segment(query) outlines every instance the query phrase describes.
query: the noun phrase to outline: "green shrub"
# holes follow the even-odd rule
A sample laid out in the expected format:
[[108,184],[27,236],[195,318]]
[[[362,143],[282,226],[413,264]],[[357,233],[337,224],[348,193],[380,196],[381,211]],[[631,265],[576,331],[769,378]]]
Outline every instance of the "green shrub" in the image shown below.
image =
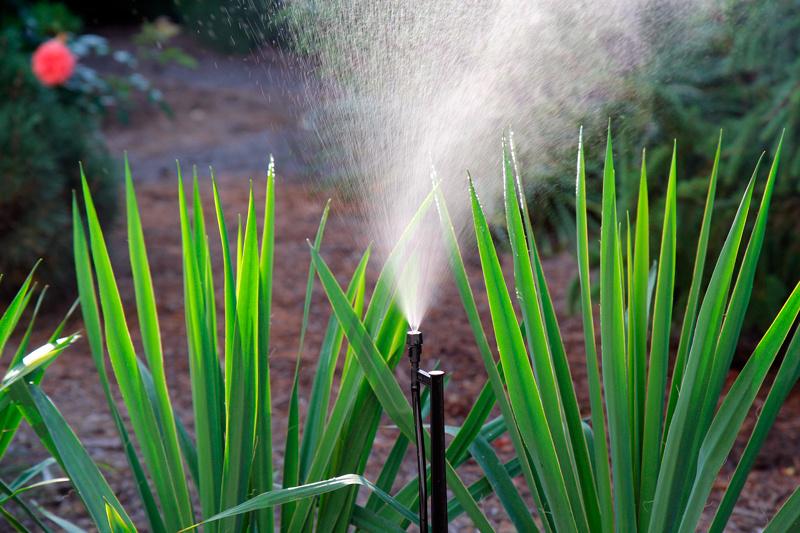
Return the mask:
[[82,161],[102,217],[107,220],[114,214],[117,192],[117,185],[95,118],[60,100],[58,90],[45,88],[32,76],[29,56],[19,51],[18,41],[12,33],[0,34],[0,160],[0,271],[5,273],[10,286],[22,283],[32,263],[41,257],[46,259],[37,273],[39,279],[62,290],[69,290],[74,280],[69,240],[64,238],[71,230],[70,200],[72,191],[80,186],[80,173],[75,162]]

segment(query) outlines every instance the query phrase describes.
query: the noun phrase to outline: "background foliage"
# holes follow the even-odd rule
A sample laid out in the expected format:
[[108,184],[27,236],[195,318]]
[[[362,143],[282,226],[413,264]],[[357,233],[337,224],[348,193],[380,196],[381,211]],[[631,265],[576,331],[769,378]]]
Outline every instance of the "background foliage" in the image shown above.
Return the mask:
[[[161,66],[172,63],[192,69],[197,61],[170,42],[181,29],[164,17],[145,23],[133,40],[133,50],[116,49],[103,37],[84,32],[84,21],[64,3],[11,1],[0,6],[0,148],[0,183],[3,193],[0,203],[0,243],[4,250],[0,262],[0,271],[17,284],[24,278],[31,264],[41,257],[47,259],[37,273],[39,280],[65,291],[73,287],[73,267],[63,235],[70,230],[70,193],[79,186],[79,161],[83,164],[102,219],[106,222],[114,214],[117,197],[117,180],[100,131],[102,121],[112,116],[121,122],[127,122],[129,114],[139,105],[149,101],[169,115],[170,110],[158,89],[140,72],[144,62]],[[74,72],[62,86],[45,88],[31,73],[31,55],[42,43],[57,36],[64,40],[77,61]],[[95,68],[95,59],[109,65],[102,72]]]
[[[796,37],[800,24],[800,1],[737,0],[721,4],[708,15],[687,22],[683,16],[660,12],[650,20],[643,20],[643,34],[649,36],[653,60],[626,75],[620,97],[606,102],[603,117],[610,117],[614,123],[621,213],[634,212],[642,146],[646,148],[647,169],[652,176],[651,189],[656,217],[662,210],[673,141],[678,138],[678,202],[683,212],[677,226],[678,242],[695,241],[704,206],[704,192],[713,162],[714,148],[722,128],[723,137],[716,216],[725,221],[733,218],[741,189],[745,185],[761,152],[773,150],[773,143],[784,127],[786,152],[781,178],[776,185],[770,216],[771,231],[766,239],[747,327],[762,332],[766,325],[760,318],[774,313],[793,285],[800,251],[793,220],[800,203],[800,153],[797,149],[800,131],[800,44]],[[565,165],[534,176],[527,193],[535,225],[552,228],[550,244],[570,243],[575,229],[564,214],[573,211],[574,170]],[[590,215],[598,218],[601,168],[590,164],[587,168]],[[600,154],[604,140],[598,117],[584,117],[585,131],[597,133],[585,140],[590,153]],[[685,299],[690,279],[679,272],[675,283],[678,298]],[[713,232],[709,243],[712,257],[718,254],[725,235]],[[678,251],[678,264],[686,264],[694,260],[688,247]],[[533,160],[523,166],[534,169]]]
[[98,132],[97,119],[82,112],[80,108],[62,101],[57,92],[42,86],[31,73],[29,55],[23,51],[21,40],[14,32],[4,31],[0,36],[0,154],[0,181],[3,190],[0,201],[0,269],[10,282],[5,286],[17,286],[25,279],[32,263],[39,258],[48,258],[36,274],[39,279],[63,289],[73,286],[74,273],[71,264],[71,244],[63,236],[69,234],[71,226],[70,203],[71,191],[78,188],[81,181],[77,161],[82,161],[102,216],[107,219],[114,214],[117,193],[111,163]]

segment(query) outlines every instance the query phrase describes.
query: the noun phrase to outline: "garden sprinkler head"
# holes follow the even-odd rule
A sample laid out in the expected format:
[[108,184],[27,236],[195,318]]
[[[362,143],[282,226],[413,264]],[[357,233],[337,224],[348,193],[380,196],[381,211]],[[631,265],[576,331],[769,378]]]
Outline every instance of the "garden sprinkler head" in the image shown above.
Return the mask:
[[409,330],[407,334],[407,342],[409,358],[411,359],[412,365],[418,366],[421,359],[421,353],[423,341],[422,333],[415,329],[413,330]]

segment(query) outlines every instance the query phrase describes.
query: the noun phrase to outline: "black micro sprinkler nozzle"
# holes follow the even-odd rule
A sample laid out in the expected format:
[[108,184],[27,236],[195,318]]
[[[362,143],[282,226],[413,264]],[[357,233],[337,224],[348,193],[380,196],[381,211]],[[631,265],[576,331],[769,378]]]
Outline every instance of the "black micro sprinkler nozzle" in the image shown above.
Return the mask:
[[421,533],[428,533],[427,469],[420,389],[420,383],[430,389],[431,419],[430,427],[431,461],[430,475],[431,479],[431,498],[430,521],[431,533],[447,533],[447,497],[445,452],[444,395],[444,372],[439,370],[427,372],[419,369],[423,342],[422,333],[415,329],[407,333],[408,353],[411,365],[411,391],[417,453],[420,529]]

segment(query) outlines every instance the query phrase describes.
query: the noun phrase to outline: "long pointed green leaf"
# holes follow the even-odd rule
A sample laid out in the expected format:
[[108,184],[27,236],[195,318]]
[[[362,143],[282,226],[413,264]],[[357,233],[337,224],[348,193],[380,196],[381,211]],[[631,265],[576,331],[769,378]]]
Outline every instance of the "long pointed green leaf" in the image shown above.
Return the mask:
[[634,497],[629,405],[629,398],[624,327],[620,247],[617,223],[615,177],[611,137],[609,127],[603,182],[600,276],[600,310],[603,381],[608,415],[613,476],[616,525],[618,531],[633,531],[636,527],[636,509]]
[[70,336],[59,339],[54,342],[45,344],[25,355],[19,363],[14,366],[5,374],[0,382],[0,393],[4,393],[15,383],[53,361],[62,351],[75,342],[79,337],[76,333]]
[[207,330],[207,316],[200,264],[197,257],[181,172],[178,165],[178,195],[183,261],[185,316],[195,428],[199,482],[198,490],[203,516],[209,516],[220,509],[221,501],[220,489],[222,477],[223,452],[223,434],[225,419],[223,412],[222,384],[217,353]]
[[[395,286],[393,272],[404,253],[408,241],[432,202],[437,187],[426,197],[405,229],[382,269],[374,288],[364,320],[367,330],[374,336],[381,353],[390,353],[395,342],[395,333],[402,335],[403,330],[397,328],[403,325],[396,321],[390,321],[390,329],[382,327],[393,306]],[[365,376],[359,365],[355,363],[352,349],[347,353],[338,396],[306,476],[306,483],[324,479],[325,471],[330,469],[334,449],[344,431],[344,427],[360,395],[369,391],[369,387],[364,388]],[[310,515],[312,500],[304,500],[299,502],[290,527],[290,532],[301,531]]]
[[[342,344],[344,334],[336,317],[332,315],[327,326],[317,364],[317,369],[312,386],[312,391],[308,401],[308,408],[300,454],[300,467],[301,479],[305,481],[307,472],[324,429],[333,382],[336,363]],[[352,277],[347,290],[347,297],[359,314],[363,308],[365,287],[365,274],[370,255],[369,248],[363,255]]]
[[[270,158],[267,179],[261,246],[258,269],[258,312],[257,321],[258,333],[256,341],[257,351],[257,366],[256,427],[253,469],[252,490],[257,493],[265,492],[273,489],[273,480],[272,407],[269,357],[270,345],[270,326],[272,299],[272,276],[274,260],[275,202],[275,178],[274,161]],[[255,522],[260,531],[274,531],[274,510],[270,507],[257,512]]]
[[768,524],[763,531],[763,533],[785,533],[797,530],[800,525],[800,487],[798,487],[781,507],[778,512]]
[[722,132],[720,132],[709,182],[707,196],[700,231],[687,303],[682,324],[678,349],[676,354],[663,433],[662,438],[662,450],[666,440],[667,434],[678,398],[678,396],[687,358],[694,334],[701,291],[709,238],[718,178],[722,138]]
[[600,527],[602,516],[600,512],[596,481],[589,452],[569,364],[553,302],[545,276],[543,267],[539,254],[524,193],[521,175],[518,168],[512,138],[509,136],[509,145],[519,200],[521,206],[530,255],[536,280],[536,286],[541,303],[542,312],[555,373],[563,407],[565,411],[567,426],[577,465],[582,479],[581,484],[590,518],[595,527]]
[[649,210],[645,151],[643,150],[638,202],[635,225],[635,241],[628,240],[628,246],[633,246],[633,263],[629,273],[630,281],[629,298],[631,303],[629,307],[630,317],[628,324],[629,334],[629,383],[633,440],[632,440],[634,468],[634,489],[639,502],[640,483],[643,476],[641,472],[645,418],[647,367],[647,343],[649,309],[648,302],[648,291],[650,260],[649,255]]
[[31,294],[30,290],[33,280],[34,273],[39,263],[38,261],[22,284],[4,312],[0,316],[0,355],[2,355],[5,346],[20,319],[23,312],[27,306]]
[[104,238],[85,177],[82,181],[89,228],[91,248],[97,276],[101,306],[105,320],[107,347],[117,381],[129,414],[162,507],[168,528],[178,528],[193,521],[191,502],[185,499],[174,485],[175,477],[170,474],[174,466],[169,463],[163,441],[155,436],[160,434],[152,404],[147,399],[143,386],[133,346]]
[[577,255],[579,272],[581,308],[587,364],[587,370],[592,426],[594,436],[594,461],[601,514],[603,518],[602,530],[607,533],[613,529],[614,519],[614,512],[611,487],[611,475],[608,458],[606,419],[604,415],[601,380],[596,347],[594,319],[592,308],[592,295],[589,265],[585,167],[582,132],[579,141],[576,198]]
[[166,531],[156,500],[127,429],[124,424],[115,400],[112,394],[105,362],[103,336],[92,268],[84,227],[81,219],[75,194],[73,194],[72,210],[73,216],[73,240],[76,275],[83,321],[90,348],[90,352],[102,386],[104,395],[122,444],[144,507],[150,528],[155,533],[162,533]]
[[[366,531],[372,533],[403,533],[407,530],[400,527],[376,514],[372,511],[363,507],[356,505],[354,509],[352,520],[352,524],[361,531]],[[380,500],[379,496],[375,496],[376,499]]]
[[519,531],[535,532],[539,530],[532,518],[524,502],[514,486],[513,482],[489,444],[483,437],[477,437],[470,447],[472,455],[481,467],[512,522]]
[[[35,513],[32,505],[30,505],[24,500],[18,496],[13,495],[9,498],[29,517],[31,521],[45,533],[51,533],[52,530],[46,526],[40,517]],[[0,479],[0,491],[8,495],[12,494],[12,489]],[[13,526],[13,521],[17,520],[12,514],[6,511],[3,515],[6,520]],[[23,527],[17,530],[20,531],[29,531]]]
[[345,475],[327,480],[311,483],[297,487],[278,489],[256,496],[232,508],[226,510],[202,522],[182,531],[186,531],[215,520],[220,520],[265,508],[281,505],[287,502],[310,498],[353,485],[358,485],[367,487],[379,494],[381,498],[408,519],[418,523],[416,515],[406,508],[399,504],[390,496],[361,476],[351,475]]
[[701,430],[699,437],[703,436],[713,415],[715,406],[711,402],[719,396],[724,386],[725,378],[732,362],[750,299],[758,261],[765,237],[770,203],[780,161],[783,138],[781,136],[769,174],[755,222],[725,316],[718,345],[715,354],[705,400],[699,421]]
[[[51,351],[44,347],[34,350],[35,354],[27,354],[30,342],[39,312],[47,291],[47,285],[40,292],[35,304],[25,332],[9,365],[9,370],[5,378],[12,376],[16,373],[24,372],[28,375],[39,369],[42,369],[28,378],[36,384],[41,382],[45,370],[58,354],[60,350],[48,356],[46,352]],[[8,401],[8,397],[2,396],[0,400],[0,426],[3,430],[0,436],[0,459],[4,456],[16,433],[23,416],[16,407]],[[48,345],[54,345],[60,333],[51,337]],[[33,284],[30,296],[31,298],[37,284]],[[25,358],[32,364],[25,364]],[[42,360],[33,364],[38,359]]]
[[[282,486],[285,488],[300,485],[300,467],[299,458],[300,454],[299,389],[299,376],[305,338],[307,332],[315,275],[314,264],[310,262],[306,286],[301,327],[290,399],[287,428],[287,434],[284,449],[284,458]],[[324,233],[330,206],[330,199],[325,206],[315,237],[314,246],[319,251]],[[291,502],[281,506],[281,531],[287,531],[295,505]]]
[[707,289],[698,317],[696,331],[690,351],[674,414],[667,432],[667,438],[653,502],[653,506],[648,530],[652,532],[662,531],[669,527],[668,517],[680,512],[680,508],[684,500],[684,495],[681,489],[687,476],[691,476],[694,468],[690,450],[696,428],[694,414],[705,394],[708,376],[731,280],[739,246],[743,233],[755,181],[751,178],[721,252]]
[[556,526],[567,531],[575,530],[577,526],[554,444],[548,426],[538,387],[525,348],[524,343],[486,220],[473,188],[470,186],[474,225],[496,339],[510,401],[523,440],[529,448],[542,482],[545,495],[552,508],[560,510],[553,515]]
[[[129,166],[126,155],[125,163],[126,211],[127,215],[129,251],[139,325],[145,354],[153,381],[156,401],[153,405],[158,419],[172,483],[179,502],[185,504],[190,501],[189,489],[180,451],[173,409],[169,396],[164,369],[160,330],[151,275],[144,239],[140,216]],[[190,508],[181,510],[191,514]]]
[[736,502],[745,484],[748,475],[755,463],[756,457],[778,415],[778,411],[800,376],[800,335],[795,333],[784,357],[769,393],[761,409],[757,421],[746,446],[743,452],[715,514],[714,519],[709,529],[709,533],[722,533],[733,511]]
[[[230,386],[226,383],[230,394],[227,406],[225,447],[221,491],[221,508],[228,508],[244,500],[248,494],[256,435],[257,409],[268,408],[258,404],[259,362],[259,261],[257,245],[255,208],[251,186],[248,204],[247,222],[245,227],[237,294],[236,317],[238,328],[234,346],[232,372],[225,380],[231,380]],[[242,516],[222,523],[223,531],[234,531],[240,529]]]
[[[469,486],[469,491],[473,498],[478,501],[492,494],[493,490],[491,484],[485,476]],[[448,503],[448,519],[452,521],[465,512],[457,500],[451,499]],[[516,457],[502,465],[509,476],[514,477],[520,474],[520,467],[518,458]]]
[[664,410],[669,360],[670,333],[672,320],[675,275],[677,214],[676,209],[676,156],[674,148],[669,174],[664,212],[653,313],[651,342],[644,411],[642,447],[642,460],[639,499],[639,525],[641,529],[646,528],[650,517],[650,503],[653,499],[661,457],[661,438],[663,430]]
[[106,502],[113,506],[132,531],[133,524],[94,463],[60,413],[45,394],[37,386],[18,381],[11,389],[11,394],[22,410],[28,422],[71,479],[72,483],[98,528],[103,533],[112,533],[105,520],[105,510]]
[[[735,441],[740,429],[765,377],[796,318],[800,309],[800,284],[798,284],[758,345],[742,371],[732,385],[711,425],[699,451],[698,465],[693,484],[686,508],[682,515],[680,531],[687,533],[695,530],[715,480],[727,457]],[[797,357],[796,353],[787,353],[785,357],[792,358]],[[798,345],[792,341],[793,348],[797,349]]]
[[[590,528],[590,519],[595,528],[599,523],[599,513],[588,456],[584,456],[583,469],[579,472],[574,451],[586,453],[586,448],[572,448],[564,424],[564,418],[569,415],[577,418],[573,421],[580,425],[579,413],[574,412],[566,413],[561,402],[561,394],[556,377],[541,308],[518,201],[515,181],[507,144],[504,148],[504,191],[506,218],[513,260],[516,290],[523,317],[527,343],[539,394],[550,431],[574,517],[580,530]],[[582,430],[579,439],[583,439]]]

